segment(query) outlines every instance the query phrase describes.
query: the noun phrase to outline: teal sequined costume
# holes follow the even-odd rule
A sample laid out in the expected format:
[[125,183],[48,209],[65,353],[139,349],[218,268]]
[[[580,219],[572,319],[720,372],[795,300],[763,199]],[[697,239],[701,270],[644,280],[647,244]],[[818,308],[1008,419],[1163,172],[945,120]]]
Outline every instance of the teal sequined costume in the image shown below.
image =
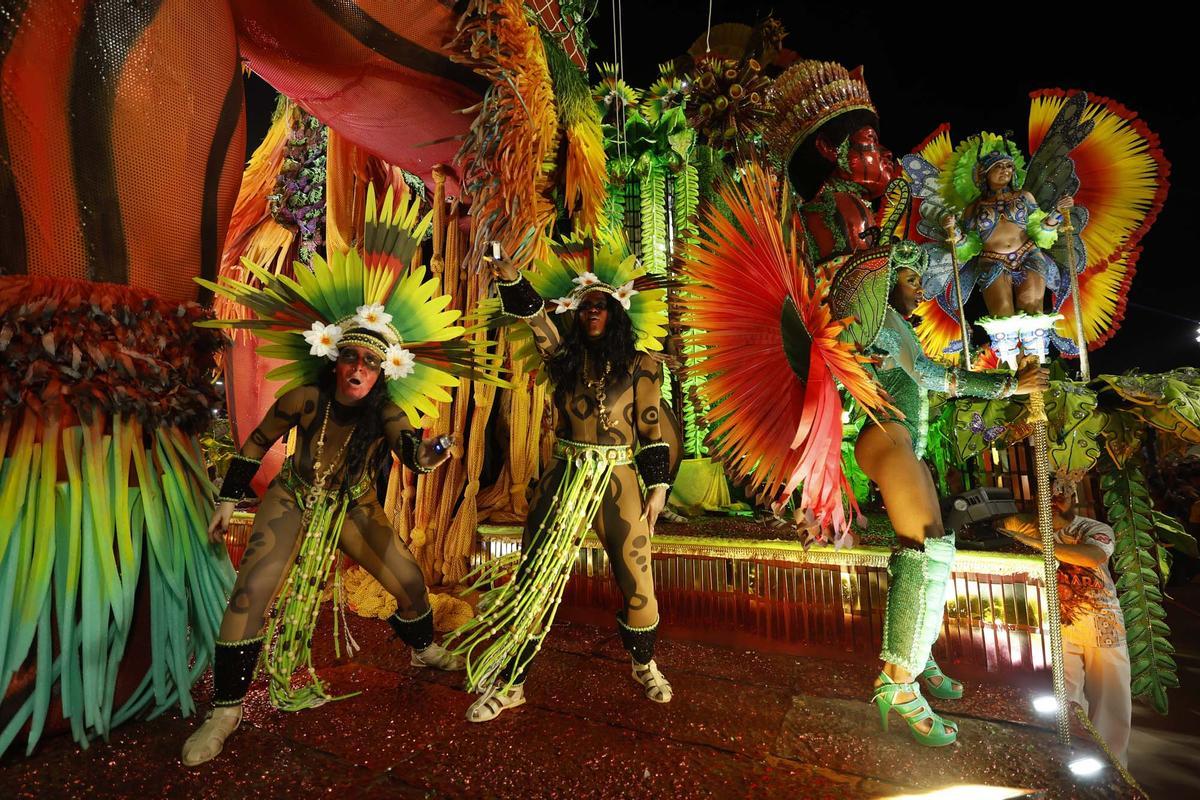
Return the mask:
[[891,418],[908,429],[918,459],[923,457],[927,442],[929,402],[929,392],[934,391],[963,396],[998,398],[1011,394],[1016,384],[1015,376],[1009,373],[971,372],[960,367],[947,367],[928,358],[923,352],[910,324],[889,306],[881,329],[871,349],[877,354],[884,356],[884,362],[877,371],[877,378],[894,401],[896,408],[904,415],[903,419]]

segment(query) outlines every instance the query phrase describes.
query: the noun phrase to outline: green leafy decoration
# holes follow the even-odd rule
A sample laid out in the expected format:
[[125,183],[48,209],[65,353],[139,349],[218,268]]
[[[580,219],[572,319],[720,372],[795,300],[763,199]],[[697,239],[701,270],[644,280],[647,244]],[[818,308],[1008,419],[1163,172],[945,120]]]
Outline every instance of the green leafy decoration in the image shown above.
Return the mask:
[[[682,384],[684,396],[683,411],[683,425],[684,449],[690,458],[704,457],[708,451],[706,443],[711,427],[708,423],[709,406],[702,399],[699,388],[703,381],[699,375],[688,370]],[[686,342],[691,337],[685,333],[684,356],[686,364],[691,364],[702,348]]]
[[677,236],[684,241],[694,240],[698,234],[697,215],[700,200],[699,173],[696,166],[690,159],[674,177],[674,218]]
[[641,261],[650,273],[662,274],[667,271],[668,234],[665,191],[666,170],[652,161],[650,168],[640,182],[641,220]]
[[1161,374],[1145,375],[1136,374],[1099,376],[1099,381],[1133,406],[1131,410],[1153,427],[1192,444],[1200,444],[1200,370],[1188,367]]
[[[1023,407],[1009,399],[989,399],[961,398],[954,403],[954,418],[953,427],[954,441],[957,459],[964,463],[991,446],[1004,447],[1007,443],[1008,430],[989,442],[985,440],[985,433],[994,426],[1001,425],[1007,427],[1016,422],[1023,412]],[[973,425],[975,413],[980,415],[982,425]]]
[[843,473],[848,481],[855,498],[859,504],[863,504],[869,499],[871,488],[871,482],[856,460],[854,453],[855,445],[863,426],[867,419],[865,415],[860,414],[852,416],[851,421],[843,425],[842,452]]
[[1100,455],[1100,436],[1104,428],[1106,414],[1098,410],[1096,394],[1084,385],[1068,381],[1053,381],[1045,395],[1045,404],[1049,434],[1049,455],[1052,468],[1057,474],[1082,474],[1093,467]]
[[1168,708],[1167,689],[1179,687],[1176,663],[1172,656],[1174,650],[1168,640],[1170,631],[1166,623],[1159,569],[1158,544],[1154,536],[1157,522],[1138,456],[1127,458],[1122,467],[1106,459],[1101,484],[1106,512],[1116,535],[1113,564],[1119,573],[1117,587],[1124,618],[1131,668],[1131,688],[1134,698],[1145,698],[1158,711],[1165,714]]
[[1137,453],[1141,446],[1145,425],[1140,417],[1126,411],[1120,410],[1105,415],[1103,433],[1106,453],[1117,467],[1123,467],[1128,459]]
[[1166,545],[1173,547],[1191,558],[1200,558],[1200,552],[1195,537],[1188,533],[1180,522],[1172,516],[1155,510],[1152,515],[1153,522],[1158,534],[1159,541]]
[[604,207],[602,226],[609,231],[623,233],[625,221],[625,188],[623,183],[610,183],[607,188],[606,199]]
[[955,419],[955,402],[944,402],[936,409],[932,409],[925,454],[926,459],[932,462],[939,490],[942,495],[949,495],[950,491],[948,475],[950,469],[958,470],[966,481],[967,473],[964,463],[959,460],[955,446],[956,440],[953,434]]

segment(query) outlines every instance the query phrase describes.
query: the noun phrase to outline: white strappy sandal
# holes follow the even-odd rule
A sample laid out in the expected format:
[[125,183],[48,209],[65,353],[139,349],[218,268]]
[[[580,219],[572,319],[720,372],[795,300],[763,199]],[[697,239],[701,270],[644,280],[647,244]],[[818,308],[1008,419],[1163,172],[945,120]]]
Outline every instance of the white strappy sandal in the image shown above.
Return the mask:
[[182,748],[181,761],[185,766],[194,767],[211,760],[221,753],[226,740],[240,725],[242,718],[242,705],[219,707],[213,708],[205,722],[186,740]]
[[421,667],[429,667],[445,671],[455,671],[465,669],[465,660],[460,656],[451,654],[438,644],[432,644],[421,651],[413,650],[411,656],[410,662],[412,666]]
[[657,703],[669,703],[673,696],[673,690],[671,685],[657,667],[656,662],[652,659],[647,665],[640,664],[635,660],[631,660],[632,666],[632,677],[644,687],[646,697]]
[[487,722],[497,717],[505,710],[522,705],[526,702],[522,685],[516,685],[506,691],[500,686],[494,686],[489,689],[469,707],[466,716],[469,722]]

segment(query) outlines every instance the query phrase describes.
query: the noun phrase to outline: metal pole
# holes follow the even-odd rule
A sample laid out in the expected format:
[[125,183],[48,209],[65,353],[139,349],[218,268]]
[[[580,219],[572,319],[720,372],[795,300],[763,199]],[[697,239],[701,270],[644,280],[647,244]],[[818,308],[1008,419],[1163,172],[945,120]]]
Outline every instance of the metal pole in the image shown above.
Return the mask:
[[[966,319],[959,272],[959,265],[954,237],[948,236],[947,241],[952,262],[952,274],[960,325],[960,334],[963,350],[963,361],[965,369],[972,370],[970,355],[970,338],[969,329]],[[947,228],[957,231],[957,220],[952,214],[948,220],[950,224]]]
[[1070,726],[1064,674],[1061,624],[1057,574],[1058,570],[1052,521],[1050,467],[1048,453],[1048,427],[1043,393],[1039,391],[1029,395],[1029,419],[1032,424],[1037,492],[1037,508],[1038,524],[1042,545],[1045,592],[1048,607],[1046,625],[1050,637],[1053,687],[1057,705],[1057,731],[1060,742],[1067,747],[1070,743]]

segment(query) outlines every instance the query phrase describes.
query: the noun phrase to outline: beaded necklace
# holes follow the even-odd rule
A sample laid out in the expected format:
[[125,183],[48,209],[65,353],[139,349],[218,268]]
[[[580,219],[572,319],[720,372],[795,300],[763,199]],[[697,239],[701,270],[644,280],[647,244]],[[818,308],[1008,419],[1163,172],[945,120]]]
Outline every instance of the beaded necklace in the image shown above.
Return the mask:
[[592,378],[590,354],[585,351],[583,362],[583,380],[586,387],[594,392],[598,405],[598,411],[599,423],[602,430],[609,431],[617,426],[611,421],[606,404],[606,394],[605,385],[611,370],[611,365],[606,359],[603,370],[599,379]]
[[311,510],[316,506],[319,499],[326,493],[328,480],[346,449],[357,424],[352,425],[338,451],[327,465],[322,464],[322,460],[326,439],[327,426],[334,401],[331,399],[327,405],[319,435],[317,440],[315,458],[313,465],[314,480],[308,491],[306,499],[306,515],[311,514]]

